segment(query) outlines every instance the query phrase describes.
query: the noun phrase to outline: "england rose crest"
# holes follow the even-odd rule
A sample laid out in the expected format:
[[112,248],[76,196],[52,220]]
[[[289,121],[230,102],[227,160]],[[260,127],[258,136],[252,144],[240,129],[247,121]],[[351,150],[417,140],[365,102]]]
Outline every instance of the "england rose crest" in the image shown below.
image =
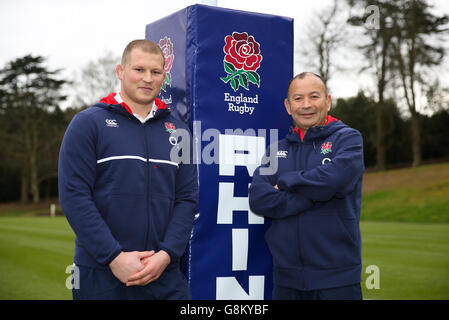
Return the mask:
[[159,47],[161,48],[164,55],[165,63],[164,70],[166,74],[166,76],[165,80],[161,89],[162,91],[166,92],[166,87],[167,85],[171,87],[171,74],[170,72],[173,65],[174,57],[173,42],[172,44],[171,39],[165,36],[165,37],[159,40]]
[[241,33],[237,32],[234,32],[224,38],[225,44],[223,50],[225,54],[224,61],[224,69],[228,76],[219,78],[224,82],[230,84],[234,91],[237,91],[240,86],[249,91],[250,82],[260,87],[260,76],[256,71],[258,70],[263,57],[261,56],[260,45],[254,38],[254,37],[246,32]]
[[321,153],[324,155],[328,153],[332,152],[332,142],[326,142],[321,145]]
[[175,125],[174,124],[169,122],[166,122],[164,123],[166,131],[170,133],[173,133],[176,129]]

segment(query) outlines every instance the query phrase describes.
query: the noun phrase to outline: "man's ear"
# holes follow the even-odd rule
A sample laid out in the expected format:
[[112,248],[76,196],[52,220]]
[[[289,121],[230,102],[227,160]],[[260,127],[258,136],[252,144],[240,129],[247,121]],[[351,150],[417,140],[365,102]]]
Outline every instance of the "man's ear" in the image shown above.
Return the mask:
[[123,76],[123,66],[122,64],[118,64],[116,67],[116,73],[119,79],[122,80]]
[[327,98],[328,106],[327,111],[329,112],[331,108],[332,98],[330,94],[328,94]]
[[287,97],[286,99],[285,97],[284,101],[284,105],[288,114],[291,116],[290,105]]

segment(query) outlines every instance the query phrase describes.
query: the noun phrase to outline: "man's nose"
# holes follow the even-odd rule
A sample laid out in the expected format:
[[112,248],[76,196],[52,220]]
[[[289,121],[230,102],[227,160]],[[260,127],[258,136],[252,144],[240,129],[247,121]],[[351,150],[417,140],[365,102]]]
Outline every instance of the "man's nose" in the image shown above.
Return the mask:
[[152,76],[151,71],[146,71],[148,72],[145,72],[143,80],[146,82],[152,82],[153,78],[152,80]]
[[302,107],[304,108],[308,108],[312,107],[312,101],[309,97],[305,97],[303,103]]

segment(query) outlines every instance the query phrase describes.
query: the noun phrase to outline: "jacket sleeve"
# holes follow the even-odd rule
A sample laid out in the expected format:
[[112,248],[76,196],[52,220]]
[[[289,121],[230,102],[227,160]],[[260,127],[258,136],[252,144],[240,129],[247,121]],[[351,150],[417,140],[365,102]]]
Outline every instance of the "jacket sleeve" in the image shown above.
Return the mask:
[[338,148],[335,155],[331,161],[310,170],[291,171],[283,173],[279,178],[277,182],[280,189],[302,194],[309,199],[316,201],[327,201],[334,197],[341,198],[352,192],[364,171],[363,152],[363,143],[361,134],[357,130],[351,129],[341,135],[338,142]]
[[77,114],[71,122],[64,136],[59,156],[58,171],[58,181],[60,205],[69,223],[77,236],[77,240],[95,259],[99,264],[108,265],[121,251],[121,247],[114,237],[103,219],[96,206],[93,199],[93,192],[95,183],[96,171],[96,135],[95,130],[87,117],[81,114]]
[[[188,163],[180,163],[178,171],[176,175],[175,188],[175,195],[173,212],[172,217],[169,223],[163,240],[160,244],[160,249],[166,251],[170,256],[172,262],[180,258],[183,254],[190,238],[193,226],[194,217],[197,212],[198,198],[199,194],[198,187],[198,180],[197,169],[191,157]],[[192,155],[192,149],[190,149],[190,155]],[[191,134],[189,139],[192,139]]]
[[249,201],[250,209],[255,213],[267,217],[275,219],[279,219],[298,214],[313,207],[313,202],[299,193],[295,193],[288,191],[283,191],[273,188],[276,183],[276,175],[261,175],[260,172],[261,166],[256,169],[254,173],[252,182],[249,189]]

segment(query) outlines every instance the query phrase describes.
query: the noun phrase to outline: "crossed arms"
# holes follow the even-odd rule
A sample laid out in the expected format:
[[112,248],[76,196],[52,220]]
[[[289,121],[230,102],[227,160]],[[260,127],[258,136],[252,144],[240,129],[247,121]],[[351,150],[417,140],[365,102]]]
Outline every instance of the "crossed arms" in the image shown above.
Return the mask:
[[352,129],[344,135],[339,142],[340,147],[333,157],[331,162],[316,167],[308,170],[301,170],[287,171],[280,174],[268,175],[260,175],[260,166],[254,173],[252,183],[249,190],[249,202],[251,210],[257,214],[276,219],[281,219],[293,215],[299,214],[312,208],[316,202],[326,202],[335,197],[340,199],[353,191],[357,182],[364,170],[363,157],[363,144],[361,134]]

